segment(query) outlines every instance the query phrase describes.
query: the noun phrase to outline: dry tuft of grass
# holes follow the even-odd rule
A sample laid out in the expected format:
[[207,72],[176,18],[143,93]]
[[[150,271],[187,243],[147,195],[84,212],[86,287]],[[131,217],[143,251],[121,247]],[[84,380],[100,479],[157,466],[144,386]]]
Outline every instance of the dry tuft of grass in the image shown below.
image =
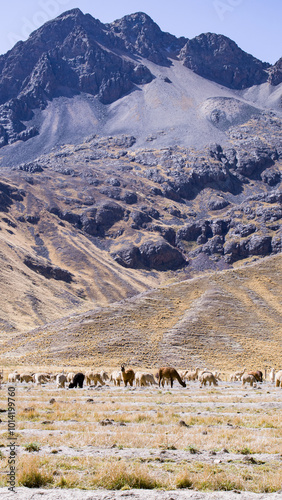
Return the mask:
[[147,467],[141,464],[130,464],[123,461],[112,461],[102,465],[100,469],[94,477],[93,484],[96,487],[101,487],[110,490],[133,489],[152,489],[164,487],[165,483],[159,480],[151,473],[149,471]]
[[24,486],[28,488],[39,488],[47,486],[53,484],[54,480],[53,476],[50,473],[40,470],[40,461],[35,457],[24,457],[19,465],[17,476],[17,480],[18,484]]

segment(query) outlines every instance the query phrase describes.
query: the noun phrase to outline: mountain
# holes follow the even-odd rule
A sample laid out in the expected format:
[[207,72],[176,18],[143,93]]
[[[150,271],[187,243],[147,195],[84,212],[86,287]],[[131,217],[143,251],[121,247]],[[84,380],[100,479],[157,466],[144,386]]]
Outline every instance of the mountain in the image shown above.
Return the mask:
[[[275,86],[281,83],[281,75],[279,62],[273,67],[258,60],[240,49],[233,41],[221,35],[207,33],[190,40],[165,33],[144,13],[133,14],[109,24],[103,24],[88,14],[84,15],[79,9],[73,9],[48,22],[32,34],[27,41],[17,43],[14,48],[0,58],[0,145],[4,146],[18,140],[25,141],[42,132],[42,123],[38,126],[38,114],[34,110],[43,110],[56,98],[60,96],[70,97],[77,95],[95,96],[95,100],[88,102],[87,116],[94,115],[99,126],[103,121],[105,135],[112,126],[109,116],[104,116],[109,109],[106,105],[117,102],[122,96],[127,96],[129,101],[131,93],[137,94],[139,89],[146,99],[147,85],[152,83],[151,89],[163,82],[167,84],[160,90],[161,95],[171,93],[171,100],[186,98],[186,108],[193,105],[193,93],[186,87],[183,97],[183,90],[175,87],[180,84],[189,85],[187,71],[180,74],[179,64],[194,71],[198,75],[231,89],[241,90],[270,81]],[[123,110],[119,110],[114,120],[119,123],[125,119]],[[217,95],[217,87],[212,86],[206,88],[208,96]],[[192,87],[201,86],[201,82],[193,78],[191,82]],[[134,104],[128,101],[128,107],[138,106],[136,94],[131,100],[135,99]],[[74,129],[64,138],[71,141]],[[179,116],[172,120],[172,126],[178,124]],[[147,123],[146,128],[147,136],[152,131]],[[172,88],[167,90],[170,82]],[[179,108],[180,102],[174,104]],[[224,93],[218,89],[219,94]]]
[[[60,328],[71,328],[73,314],[80,314],[80,324],[87,324],[88,312],[96,307],[98,318],[100,308],[122,307],[133,297],[142,297],[151,290],[188,280],[202,279],[204,288],[211,277],[223,274],[232,280],[242,266],[252,266],[252,276],[272,273],[264,267],[278,265],[282,246],[281,216],[282,142],[281,99],[281,58],[273,67],[247,54],[226,36],[206,33],[190,40],[165,33],[144,13],[132,14],[107,25],[77,9],[73,9],[48,22],[0,58],[0,254],[1,306],[0,323],[4,339],[17,338],[17,332],[30,331],[36,326],[48,324],[46,331],[51,331],[53,321],[62,321]],[[247,297],[259,310],[261,302],[251,291]],[[17,349],[26,355],[23,343]],[[273,295],[279,295],[279,284]]]

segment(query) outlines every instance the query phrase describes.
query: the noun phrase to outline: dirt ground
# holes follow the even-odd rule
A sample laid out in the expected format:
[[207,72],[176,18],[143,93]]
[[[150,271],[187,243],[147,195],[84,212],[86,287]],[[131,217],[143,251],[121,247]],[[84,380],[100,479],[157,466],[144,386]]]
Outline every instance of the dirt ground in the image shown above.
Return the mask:
[[[138,490],[110,492],[108,491],[94,491],[68,490],[58,491],[60,490],[47,491],[42,489],[30,490],[26,488],[17,488],[18,497],[22,500],[98,500],[185,500],[272,500],[281,500],[282,496],[282,492],[280,493],[257,494],[248,492],[230,491],[226,492],[200,492],[186,490],[181,492],[177,491],[158,491]],[[13,492],[6,492],[6,489],[0,489],[1,500],[9,500],[15,497]]]
[[[53,382],[40,387],[29,384],[18,384],[16,390],[17,483],[16,490],[22,500],[52,499],[103,500],[127,498],[131,499],[166,500],[199,499],[240,500],[265,499],[282,500],[282,465],[281,430],[282,390],[269,382],[260,383],[256,388],[242,387],[240,382],[221,381],[217,387],[201,387],[197,381],[188,383],[185,389],[176,384],[173,388],[153,386],[138,388],[116,387],[108,383],[102,387],[77,389],[57,389]],[[0,496],[3,500],[12,498],[14,492],[8,492],[6,480],[8,468],[7,415],[7,387],[4,383],[0,392],[0,449],[1,453]],[[29,471],[35,469],[49,478],[44,488],[23,488]],[[148,485],[140,489],[135,486],[140,478]]]

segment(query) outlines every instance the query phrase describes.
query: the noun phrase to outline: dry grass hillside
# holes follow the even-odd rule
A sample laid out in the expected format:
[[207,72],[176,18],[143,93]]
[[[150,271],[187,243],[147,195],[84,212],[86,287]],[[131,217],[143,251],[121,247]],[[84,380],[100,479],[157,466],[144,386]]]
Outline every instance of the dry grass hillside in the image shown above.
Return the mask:
[[282,344],[281,337],[281,327],[282,313],[281,292],[282,276],[281,255],[276,255],[245,266],[206,275],[177,283],[172,283],[104,307],[100,307],[86,313],[72,315],[23,334],[10,334],[3,338],[1,363],[13,365],[26,365],[30,364],[84,367],[88,365],[97,366],[118,366],[122,361],[133,366],[156,367],[162,364],[172,364],[178,367],[197,366],[229,370],[239,366],[258,367],[262,369],[273,366],[281,367]]

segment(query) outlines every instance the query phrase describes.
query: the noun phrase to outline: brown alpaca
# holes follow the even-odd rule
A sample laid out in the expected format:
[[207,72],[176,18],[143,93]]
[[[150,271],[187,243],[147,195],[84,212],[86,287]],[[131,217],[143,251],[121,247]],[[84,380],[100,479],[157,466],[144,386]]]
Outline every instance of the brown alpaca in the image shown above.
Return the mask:
[[249,374],[247,375],[253,375],[258,382],[262,382],[263,380],[263,375],[261,371],[251,371],[247,373]]
[[160,367],[158,374],[159,386],[166,378],[167,382],[169,379],[171,384],[171,389],[173,386],[173,380],[175,379],[184,387],[186,387],[186,383],[182,381],[182,380],[175,368],[169,367],[162,367],[161,369]]
[[126,369],[125,371],[125,367],[123,363],[121,366],[122,377],[126,388],[128,382],[130,386],[133,386],[133,384],[135,377],[135,372],[131,369]]

